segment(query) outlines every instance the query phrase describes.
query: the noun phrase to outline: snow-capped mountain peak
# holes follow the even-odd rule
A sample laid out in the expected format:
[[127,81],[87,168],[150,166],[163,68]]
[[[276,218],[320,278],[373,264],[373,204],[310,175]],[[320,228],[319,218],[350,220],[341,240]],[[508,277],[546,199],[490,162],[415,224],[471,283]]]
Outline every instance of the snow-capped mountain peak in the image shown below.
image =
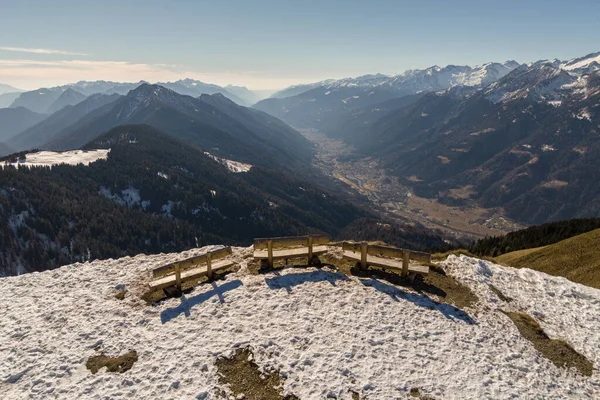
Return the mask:
[[589,74],[594,72],[600,69],[600,51],[595,53],[591,53],[583,57],[573,59],[561,64],[559,68],[576,73],[585,74]]

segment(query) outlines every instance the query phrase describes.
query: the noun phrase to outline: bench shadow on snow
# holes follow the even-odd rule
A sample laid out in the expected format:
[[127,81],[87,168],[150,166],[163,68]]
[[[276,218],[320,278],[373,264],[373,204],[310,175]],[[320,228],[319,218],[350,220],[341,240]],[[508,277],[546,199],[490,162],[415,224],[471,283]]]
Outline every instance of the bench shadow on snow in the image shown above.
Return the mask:
[[309,282],[328,282],[333,286],[337,286],[335,281],[349,281],[350,279],[342,273],[323,270],[319,270],[315,271],[310,271],[293,274],[282,275],[277,271],[272,272],[277,276],[270,278],[265,278],[265,282],[269,288],[274,290],[278,289],[285,288],[288,293],[292,292],[292,287]]
[[418,306],[432,310],[436,310],[440,312],[448,319],[454,321],[462,321],[466,323],[475,325],[476,323],[467,313],[449,304],[441,303],[436,302],[426,295],[421,293],[414,293],[406,292],[391,284],[378,280],[372,278],[368,279],[364,278],[359,278],[360,282],[365,286],[372,287],[377,290],[390,296],[394,301],[398,302],[401,300],[409,301]]
[[216,295],[218,298],[220,303],[223,304],[225,300],[223,296],[224,293],[235,289],[243,285],[242,280],[233,280],[235,281],[228,282],[218,287],[215,281],[211,283],[213,289],[188,298],[183,293],[181,296],[181,303],[176,307],[166,309],[161,312],[161,321],[163,324],[177,317],[183,313],[186,317],[190,317],[190,309],[195,306],[204,302]]

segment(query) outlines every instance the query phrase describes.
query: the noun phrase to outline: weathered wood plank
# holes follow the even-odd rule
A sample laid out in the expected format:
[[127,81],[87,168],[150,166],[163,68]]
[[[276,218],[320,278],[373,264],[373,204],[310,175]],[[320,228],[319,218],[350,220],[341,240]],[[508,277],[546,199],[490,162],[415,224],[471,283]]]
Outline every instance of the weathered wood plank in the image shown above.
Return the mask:
[[[295,246],[307,246],[308,242],[308,238],[309,234],[304,236],[285,237],[263,238],[254,239],[254,249],[259,250],[266,249],[268,245],[268,241],[271,240],[274,248],[288,247]],[[326,244],[330,242],[330,238],[329,235],[321,234],[314,234],[311,235],[314,245]]]
[[[377,256],[367,255],[367,264],[375,266],[402,271],[402,262],[400,261],[378,257]],[[423,274],[428,274],[429,270],[428,266],[409,264],[408,272],[413,272]],[[361,254],[359,253],[346,250],[343,254],[343,257],[349,259],[360,262],[361,260]]]
[[374,245],[368,245],[368,254],[376,256],[384,256],[396,258],[402,258],[405,250],[403,249],[388,246]]
[[[369,245],[367,250],[369,255],[380,256],[384,256],[396,258],[403,258],[403,251],[410,251],[410,259],[421,262],[427,263],[431,263],[431,254],[429,253],[397,248],[389,246]],[[352,242],[343,242],[342,245],[343,250],[348,250],[358,252],[360,251],[360,242],[356,243]]]
[[[153,277],[157,278],[174,272],[176,263],[180,265],[178,266],[183,270],[195,265],[201,264],[206,262],[208,252],[203,254],[186,259],[174,262],[157,268],[153,270]],[[210,252],[212,259],[220,259],[233,253],[230,246],[222,248]]]
[[342,246],[343,250],[356,251],[360,251],[361,249],[361,244],[359,241],[358,243],[354,242],[348,242],[346,241],[342,243]]
[[[293,258],[296,257],[308,256],[308,247],[303,247],[301,248],[287,249],[277,250],[273,250],[273,259]],[[268,259],[268,251],[264,250],[254,250],[254,259]],[[315,255],[323,254],[327,252],[327,246],[314,246],[312,254]]]
[[430,253],[415,251],[410,250],[410,258],[416,261],[427,263],[431,263],[431,255]]
[[[182,283],[208,274],[208,270],[207,265],[185,270],[181,272],[181,281]],[[151,290],[159,290],[177,284],[176,277],[175,275],[169,275],[153,281],[148,284]],[[213,273],[233,266],[235,262],[231,260],[220,260],[222,261],[212,262],[211,269]]]

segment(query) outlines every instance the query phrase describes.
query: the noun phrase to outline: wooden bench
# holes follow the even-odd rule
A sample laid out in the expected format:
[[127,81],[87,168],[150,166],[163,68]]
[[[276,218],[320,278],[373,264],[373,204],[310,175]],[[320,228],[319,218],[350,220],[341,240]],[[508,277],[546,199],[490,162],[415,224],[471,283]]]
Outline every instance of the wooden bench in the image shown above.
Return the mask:
[[431,262],[431,254],[427,253],[386,246],[373,245],[369,245],[365,242],[356,243],[352,242],[343,242],[342,245],[344,258],[357,261],[361,270],[366,270],[369,265],[381,267],[387,269],[397,270],[401,271],[401,276],[408,277],[412,282],[417,274],[424,275],[428,274],[429,270],[429,265],[410,265],[410,259],[428,264]]
[[181,292],[181,283],[191,280],[196,279],[202,276],[207,276],[210,280],[213,276],[213,273],[230,267],[235,263],[231,260],[224,260],[214,261],[232,254],[231,246],[211,251],[204,254],[181,260],[157,268],[152,271],[154,280],[149,283],[150,289],[155,290],[165,289],[174,285]]
[[323,254],[327,252],[327,246],[323,245],[330,243],[330,236],[321,234],[314,234],[314,235],[291,237],[261,238],[254,240],[254,259],[259,260],[266,263],[269,268],[273,268],[273,261],[277,259],[285,259],[287,264],[287,259],[306,256],[308,259],[308,265],[318,262],[318,255]]

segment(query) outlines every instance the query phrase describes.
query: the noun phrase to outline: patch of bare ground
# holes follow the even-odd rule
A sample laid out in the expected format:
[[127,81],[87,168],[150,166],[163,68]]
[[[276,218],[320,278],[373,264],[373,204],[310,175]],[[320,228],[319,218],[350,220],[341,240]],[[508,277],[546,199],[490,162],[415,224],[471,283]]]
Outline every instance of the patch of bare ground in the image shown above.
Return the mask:
[[500,310],[510,318],[517,327],[521,335],[532,343],[535,349],[557,366],[563,368],[576,368],[583,376],[591,376],[593,372],[593,364],[582,355],[577,352],[567,343],[561,340],[550,339],[543,330],[535,319],[528,314],[517,312],[508,312]]
[[423,277],[418,277],[412,283],[407,279],[402,277],[399,273],[393,270],[385,270],[379,267],[369,266],[368,271],[362,271],[356,267],[356,263],[350,260],[344,259],[331,252],[320,256],[322,264],[332,266],[348,276],[352,275],[365,277],[375,275],[379,278],[398,286],[409,287],[417,291],[437,296],[441,302],[449,304],[461,310],[468,307],[472,307],[477,303],[478,299],[468,286],[464,285],[452,277],[446,274],[442,268],[431,263],[429,274]]
[[421,394],[419,388],[411,388],[409,393],[411,397],[416,398],[422,400],[436,400],[435,398],[425,395]]
[[511,298],[505,295],[497,288],[493,285],[490,284],[489,287],[492,292],[495,293],[498,298],[503,301],[508,303],[513,301],[514,299]]
[[230,359],[224,357],[217,359],[215,363],[218,370],[218,380],[223,385],[227,385],[235,398],[242,398],[246,400],[298,400],[297,396],[291,395],[284,396],[282,393],[283,380],[278,371],[267,373],[260,371],[258,365],[252,360],[253,356],[249,349],[238,349]]
[[116,372],[123,373],[131,369],[133,365],[138,359],[137,352],[134,350],[124,355],[115,357],[111,357],[104,354],[90,357],[86,363],[86,368],[90,370],[94,374],[104,367],[106,367],[108,372]]
[[124,289],[125,290],[121,290],[114,295],[114,297],[118,300],[124,300],[125,297],[128,292],[128,291]]

